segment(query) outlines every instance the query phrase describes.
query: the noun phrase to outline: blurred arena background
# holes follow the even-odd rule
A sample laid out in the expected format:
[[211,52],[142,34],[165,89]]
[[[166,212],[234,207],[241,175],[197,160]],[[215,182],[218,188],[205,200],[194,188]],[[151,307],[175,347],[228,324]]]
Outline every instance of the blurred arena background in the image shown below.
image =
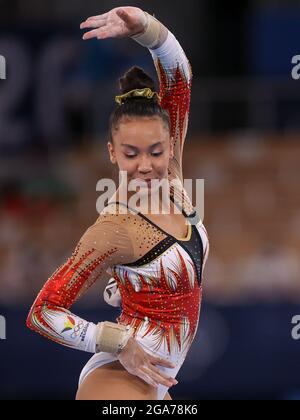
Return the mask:
[[[141,1],[53,0],[49,2],[34,0],[0,0],[0,52],[7,60],[7,80],[0,80],[0,314],[6,318],[7,340],[0,340],[0,399],[74,399],[79,373],[90,355],[63,348],[32,333],[25,326],[25,319],[35,296],[49,276],[70,254],[81,235],[96,220],[97,180],[118,175],[109,162],[106,146],[108,119],[117,89],[116,79],[133,64],[140,65],[154,75],[154,69],[149,52],[130,40],[82,42],[78,24],[87,17],[123,5],[135,5],[155,14],[179,39],[192,65],[194,77],[189,131],[184,154],[184,177],[205,179],[205,222],[211,242],[210,256],[205,272],[204,301],[198,335],[178,377],[179,384],[170,391],[173,399],[300,399],[300,341],[291,339],[292,317],[300,313],[300,81],[292,78],[292,57],[300,53],[300,1],[256,0],[243,2],[204,0]],[[114,320],[120,312],[104,303],[102,294],[106,281],[98,282],[72,310],[91,321]]]

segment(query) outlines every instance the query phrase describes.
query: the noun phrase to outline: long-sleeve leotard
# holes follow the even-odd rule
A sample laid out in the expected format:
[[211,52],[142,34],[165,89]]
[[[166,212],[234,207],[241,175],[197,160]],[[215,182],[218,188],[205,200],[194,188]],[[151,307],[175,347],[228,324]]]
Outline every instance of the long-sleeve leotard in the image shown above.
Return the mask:
[[190,64],[182,48],[172,33],[168,32],[167,38],[163,45],[157,49],[151,51],[159,79],[160,85],[161,106],[169,112],[171,123],[171,134],[173,139],[174,149],[174,158],[170,161],[169,168],[170,179],[174,178],[178,178],[183,182],[182,165],[182,161],[183,149],[186,136],[189,116],[192,78],[192,72]]
[[[149,226],[145,226],[148,237],[139,239],[138,233],[133,233],[138,224],[134,215],[126,216],[119,214],[107,214],[105,208],[95,224],[88,229],[79,242],[70,258],[59,268],[52,275],[41,290],[33,304],[27,319],[27,326],[42,335],[62,345],[91,353],[95,352],[96,338],[96,325],[81,318],[69,311],[72,306],[97,280],[101,278],[106,270],[116,265],[135,262],[165,237],[161,231]],[[162,106],[169,111],[172,125],[172,136],[174,140],[174,159],[170,162],[169,171],[170,180],[177,177],[182,181],[182,152],[186,134],[190,101],[190,95],[192,74],[189,63],[179,43],[169,30],[166,38],[159,48],[149,50],[153,58],[157,71],[160,83],[160,95],[162,99]]]

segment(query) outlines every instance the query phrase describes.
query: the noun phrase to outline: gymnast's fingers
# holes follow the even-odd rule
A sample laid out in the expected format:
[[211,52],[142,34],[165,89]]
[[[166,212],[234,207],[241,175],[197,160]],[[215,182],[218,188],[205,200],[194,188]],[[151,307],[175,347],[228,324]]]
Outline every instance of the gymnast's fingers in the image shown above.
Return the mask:
[[153,356],[150,356],[150,360],[152,364],[158,365],[171,368],[175,368],[176,366],[175,364],[170,361],[169,361],[165,359]]
[[174,378],[162,371],[158,368],[153,365],[150,365],[149,368],[155,373],[159,375],[165,379],[166,380],[172,383],[172,385],[174,385],[178,384],[178,381]]
[[146,366],[143,366],[139,369],[143,372],[154,381],[167,387],[170,387],[174,385],[173,381],[167,379],[163,377],[161,373],[158,373],[152,370],[150,367]]
[[105,19],[107,18],[109,13],[103,13],[105,14],[95,15],[97,16],[92,16],[86,19],[86,20],[97,19],[97,20],[100,19]]
[[140,373],[135,375],[137,376],[145,382],[150,385],[156,388],[157,388],[159,384],[149,376],[147,375],[143,372],[138,372]]
[[83,40],[88,40],[93,38],[104,39],[109,37],[110,36],[108,32],[104,29],[101,28],[99,29],[100,28],[87,32],[83,35]]
[[80,30],[81,29],[100,28],[105,26],[106,24],[106,20],[91,20],[83,22],[82,22],[80,26]]
[[132,17],[125,11],[127,10],[121,9],[120,9],[116,11],[117,14],[125,23],[126,24],[130,26],[132,23]]

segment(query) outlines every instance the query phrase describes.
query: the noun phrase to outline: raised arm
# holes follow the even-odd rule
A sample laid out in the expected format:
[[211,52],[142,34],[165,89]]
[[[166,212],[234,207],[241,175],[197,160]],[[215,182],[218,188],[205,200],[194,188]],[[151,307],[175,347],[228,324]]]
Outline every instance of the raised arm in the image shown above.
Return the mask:
[[102,15],[91,17],[81,24],[81,29],[93,29],[83,35],[83,39],[87,39],[96,38],[101,39],[130,37],[140,44],[149,49],[154,61],[160,83],[160,95],[162,98],[162,107],[168,110],[170,116],[172,128],[172,136],[174,144],[174,159],[170,162],[169,171],[170,178],[179,177],[181,181],[183,177],[182,172],[182,155],[187,129],[190,104],[190,100],[192,77],[192,71],[188,60],[182,48],[176,38],[165,26],[152,16],[138,8],[132,7],[121,7],[113,9],[109,12]]
[[148,22],[147,27],[144,33],[133,37],[133,39],[150,50],[157,72],[160,83],[160,95],[162,99],[161,104],[164,109],[168,110],[171,121],[171,133],[174,145],[174,159],[170,162],[169,171],[171,178],[178,177],[183,181],[182,168],[182,161],[183,149],[187,131],[189,113],[192,78],[192,73],[190,64],[181,46],[175,37],[164,25],[157,21],[154,17],[147,14]]

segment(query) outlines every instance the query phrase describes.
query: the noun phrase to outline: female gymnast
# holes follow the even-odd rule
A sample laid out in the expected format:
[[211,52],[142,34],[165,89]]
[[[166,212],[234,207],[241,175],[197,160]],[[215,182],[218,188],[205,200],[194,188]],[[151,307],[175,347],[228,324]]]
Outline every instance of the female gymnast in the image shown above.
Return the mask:
[[[111,162],[128,175],[128,181],[139,180],[145,181],[146,194],[152,192],[151,180],[178,180],[182,190],[171,188],[168,196],[170,214],[146,214],[137,210],[121,200],[121,188],[127,189],[128,184],[121,185],[108,202],[95,223],[84,233],[72,255],[61,267],[57,269],[41,290],[32,306],[27,319],[27,326],[42,335],[62,345],[94,354],[81,372],[76,400],[156,400],[171,399],[168,389],[177,383],[175,378],[183,363],[197,331],[201,304],[203,271],[209,252],[209,244],[206,231],[183,186],[182,165],[182,152],[187,130],[192,76],[190,65],[180,45],[172,33],[154,17],[136,7],[118,7],[102,15],[91,17],[81,24],[81,29],[88,29],[82,39],[131,38],[149,50],[153,58],[160,82],[160,93],[155,92],[153,80],[139,67],[132,67],[120,81],[122,94],[116,98],[117,105],[110,120],[110,139],[108,147]],[[114,283],[110,282],[104,292],[105,300],[114,306],[118,305],[118,295],[122,311],[116,322],[103,321],[96,324],[82,319],[69,311],[72,305],[99,279],[103,278],[104,272],[111,273]]]

